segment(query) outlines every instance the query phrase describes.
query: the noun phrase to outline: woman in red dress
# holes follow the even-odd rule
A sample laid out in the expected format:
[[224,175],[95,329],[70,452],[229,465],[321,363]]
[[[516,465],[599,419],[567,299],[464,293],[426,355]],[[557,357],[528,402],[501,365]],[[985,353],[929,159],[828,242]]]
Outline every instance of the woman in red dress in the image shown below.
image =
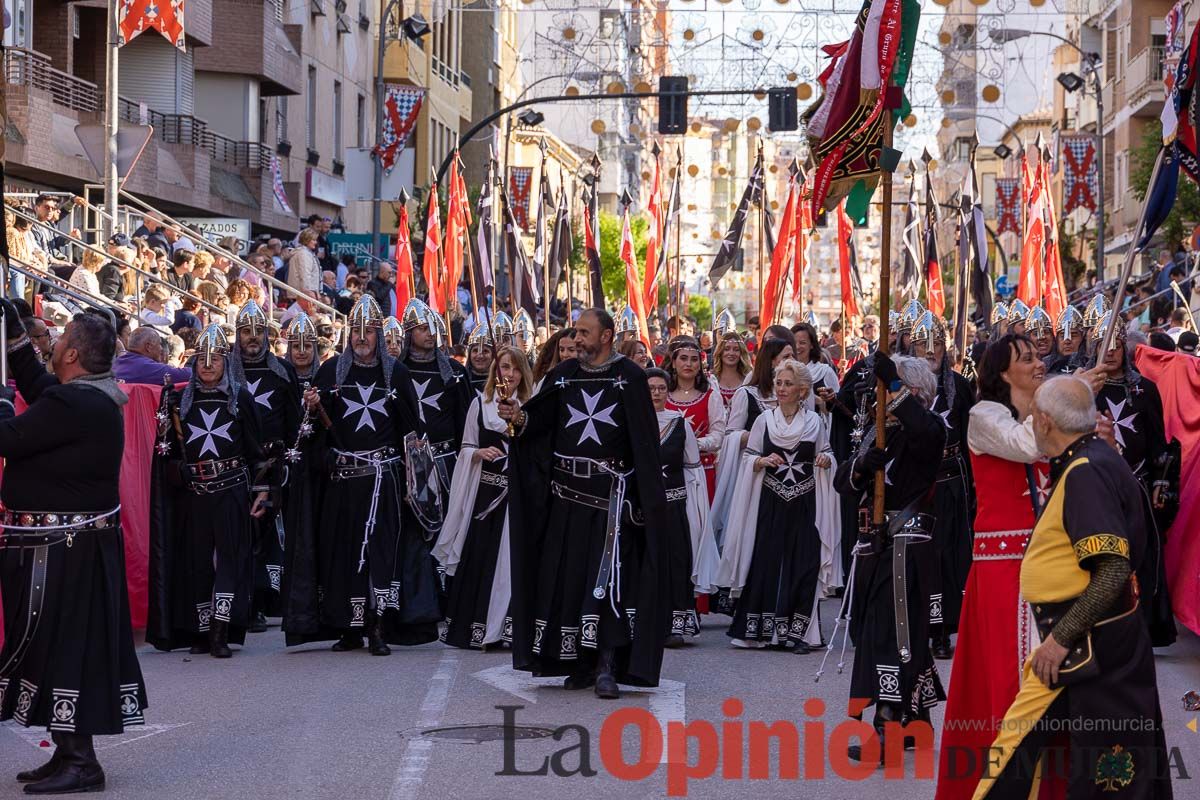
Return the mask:
[[987,347],[979,368],[979,402],[971,408],[967,440],[974,477],[977,503],[972,565],[968,574],[942,732],[936,800],[971,800],[988,753],[1005,713],[1019,690],[1022,666],[1036,644],[1033,618],[1019,591],[1021,561],[1039,510],[1050,488],[1048,463],[1041,459],[1034,438],[1030,415],[1034,391],[1046,375],[1032,340],[1021,334],[1008,334]]
[[710,504],[715,490],[715,464],[724,437],[726,411],[720,394],[711,387],[704,371],[704,355],[697,340],[688,336],[677,336],[669,342],[667,357],[664,366],[670,378],[666,408],[680,412],[688,420],[697,439]]

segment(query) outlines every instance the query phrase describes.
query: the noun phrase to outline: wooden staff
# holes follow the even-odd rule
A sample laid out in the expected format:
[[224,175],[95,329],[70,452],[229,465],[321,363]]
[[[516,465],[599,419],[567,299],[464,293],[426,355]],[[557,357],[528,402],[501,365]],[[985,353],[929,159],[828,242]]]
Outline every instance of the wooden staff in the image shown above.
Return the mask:
[[[889,338],[890,267],[892,196],[893,185],[891,171],[884,167],[881,178],[882,192],[881,270],[880,275],[880,338],[878,351],[887,355]],[[877,382],[876,403],[876,447],[883,450],[886,446],[886,388],[881,379]],[[882,469],[876,472],[874,488],[873,524],[879,526],[884,523],[885,491],[885,475]],[[892,148],[894,121],[891,110],[884,110],[885,120],[883,135],[883,149],[885,153]]]

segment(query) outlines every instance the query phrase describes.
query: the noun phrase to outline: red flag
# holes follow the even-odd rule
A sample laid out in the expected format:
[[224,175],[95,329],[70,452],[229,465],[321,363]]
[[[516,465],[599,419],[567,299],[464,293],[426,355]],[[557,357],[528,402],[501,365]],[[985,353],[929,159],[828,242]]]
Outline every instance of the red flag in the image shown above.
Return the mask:
[[428,303],[432,310],[439,314],[444,313],[446,307],[442,284],[439,278],[439,252],[441,244],[440,221],[438,203],[437,185],[436,181],[431,186],[429,196],[423,258],[423,274],[429,292]]
[[658,293],[657,281],[658,277],[656,267],[659,260],[659,250],[662,246],[662,197],[660,157],[656,154],[653,176],[647,210],[650,217],[650,224],[648,233],[645,263],[646,267],[643,280],[643,306],[648,310],[653,310],[657,304]]
[[1042,206],[1042,190],[1039,171],[1030,171],[1027,156],[1022,164],[1024,195],[1027,199],[1026,218],[1026,228],[1022,251],[1020,273],[1017,292],[1017,297],[1031,308],[1041,303],[1042,295],[1042,274],[1044,255],[1043,251],[1045,234]]
[[789,189],[784,211],[781,218],[766,285],[764,289],[764,300],[760,315],[761,329],[765,329],[775,322],[774,314],[780,302],[785,288],[792,252],[795,246],[794,228],[796,223],[795,205],[798,199],[794,177],[789,183]]
[[[851,274],[852,269],[850,248],[852,247],[853,223],[845,209],[845,201],[837,208],[838,248],[842,298],[845,314],[851,317],[861,316],[853,286]],[[938,280],[938,293],[941,297],[939,273]],[[942,312],[938,310],[937,314],[940,316]],[[930,307],[934,306],[931,301]],[[942,302],[944,311],[944,300]]]
[[185,0],[126,0],[117,3],[118,23],[118,45],[127,44],[138,35],[148,30],[157,30],[178,49],[185,49]]
[[624,210],[620,257],[625,266],[626,272],[627,295],[629,304],[639,319],[639,337],[649,351],[651,347],[643,298],[640,288],[635,249],[631,231],[628,207]]
[[457,156],[451,162],[448,189],[448,205],[443,258],[442,289],[441,295],[444,306],[440,311],[444,312],[448,306],[457,297],[457,287],[462,273],[464,249],[463,234],[463,207],[466,203],[466,197],[460,194],[461,179]]
[[1039,167],[1044,196],[1045,221],[1044,236],[1046,242],[1045,257],[1044,299],[1046,309],[1052,319],[1057,320],[1060,313],[1067,306],[1067,300],[1058,239],[1057,220],[1049,190],[1051,184],[1048,160],[1044,159]]
[[400,204],[399,221],[395,254],[396,271],[395,296],[392,312],[393,316],[400,316],[409,301],[414,296],[413,285],[413,258],[409,230],[409,216],[405,204]]
[[806,268],[809,245],[813,222],[810,187],[806,181],[800,188],[798,201],[794,210],[795,218],[793,233],[794,237],[793,256],[793,278],[792,282],[793,304],[797,310],[802,308],[803,273]]

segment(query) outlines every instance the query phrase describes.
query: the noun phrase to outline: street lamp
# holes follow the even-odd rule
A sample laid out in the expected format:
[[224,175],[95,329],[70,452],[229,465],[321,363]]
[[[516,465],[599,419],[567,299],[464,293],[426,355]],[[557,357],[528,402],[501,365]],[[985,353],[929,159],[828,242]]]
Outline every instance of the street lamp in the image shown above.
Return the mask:
[[996,156],[1002,160],[1007,160],[1013,152],[1007,145],[1001,143],[994,147],[993,151]]
[[[382,9],[380,17],[375,78],[375,146],[379,145],[383,132],[386,92],[383,71],[383,65],[387,43],[393,41],[401,41],[406,38],[420,45],[422,40],[430,31],[430,25],[419,12],[405,18],[403,10],[403,0],[380,0]],[[372,234],[372,258],[377,259],[380,255],[381,202],[383,170],[379,154],[373,151]],[[393,15],[398,19],[397,25],[392,23]]]
[[[1013,28],[998,28],[991,31],[989,35],[992,40],[1001,44],[1032,36],[1042,36],[1057,40],[1069,46],[1079,54],[1083,70],[1091,77],[1097,108],[1096,139],[1098,206],[1097,216],[1096,271],[1098,281],[1102,283],[1104,278],[1105,215],[1104,128],[1104,113],[1102,85],[1098,67],[1101,61],[1100,54],[1085,51],[1069,39],[1054,33]],[[1058,75],[1057,81],[1069,92],[1086,90],[1085,80],[1072,72]]]
[[524,111],[517,117],[518,121],[523,125],[527,127],[536,127],[542,123],[545,119],[544,114],[531,108]]

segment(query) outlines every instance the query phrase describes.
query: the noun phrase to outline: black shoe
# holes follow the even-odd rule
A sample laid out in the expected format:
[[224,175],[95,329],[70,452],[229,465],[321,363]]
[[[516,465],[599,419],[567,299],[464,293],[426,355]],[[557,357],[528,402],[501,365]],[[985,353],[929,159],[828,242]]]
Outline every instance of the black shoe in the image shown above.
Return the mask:
[[260,633],[268,631],[268,622],[266,616],[260,611],[255,613],[251,622],[248,628],[248,632],[253,633]]
[[213,658],[224,659],[232,657],[232,652],[227,643],[228,629],[228,623],[214,619],[211,623],[209,634],[209,653]]
[[614,659],[614,652],[610,649],[600,651],[597,667],[594,690],[597,697],[603,699],[618,699],[620,695],[619,687],[615,678]]
[[954,649],[950,643],[949,635],[944,635],[933,641],[931,649],[934,658],[940,660],[948,660],[953,657]]
[[210,652],[209,637],[204,634],[200,634],[195,637],[193,644],[189,650],[189,654],[194,655],[207,654]]
[[672,634],[667,637],[664,643],[664,648],[675,649],[684,647],[685,643],[683,636],[678,634]]
[[567,690],[580,690],[589,688],[595,684],[595,674],[592,672],[580,672],[569,675],[564,681],[563,688]]
[[38,768],[21,772],[17,774],[16,779],[18,783],[31,783],[41,781],[49,777],[59,770],[61,763],[61,756],[57,749],[56,749],[50,760]]
[[805,642],[799,641],[795,643],[793,651],[794,654],[808,654],[812,652],[813,648]]
[[382,615],[377,615],[374,623],[368,633],[368,642],[370,654],[374,656],[387,656],[392,653],[383,634],[383,619]]
[[[875,726],[876,735],[879,745],[879,757],[878,764],[883,765],[886,751],[884,740],[884,730],[878,725]],[[863,755],[861,745],[850,745],[847,749],[847,755],[849,759],[858,762],[863,762]]]
[[335,652],[346,652],[363,648],[363,639],[361,635],[346,633],[330,648]]
[[104,791],[105,785],[105,775],[99,764],[83,765],[68,764],[49,777],[35,783],[25,785],[24,792],[30,795],[79,793]]

